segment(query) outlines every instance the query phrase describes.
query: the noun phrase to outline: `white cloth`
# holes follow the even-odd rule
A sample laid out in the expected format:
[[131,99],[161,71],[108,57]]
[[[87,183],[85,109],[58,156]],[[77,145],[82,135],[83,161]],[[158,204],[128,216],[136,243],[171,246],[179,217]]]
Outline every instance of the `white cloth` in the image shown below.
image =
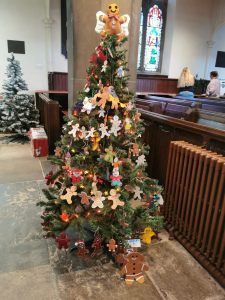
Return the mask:
[[216,97],[220,97],[220,80],[216,78],[212,79],[211,80],[207,87],[206,94],[207,96]]

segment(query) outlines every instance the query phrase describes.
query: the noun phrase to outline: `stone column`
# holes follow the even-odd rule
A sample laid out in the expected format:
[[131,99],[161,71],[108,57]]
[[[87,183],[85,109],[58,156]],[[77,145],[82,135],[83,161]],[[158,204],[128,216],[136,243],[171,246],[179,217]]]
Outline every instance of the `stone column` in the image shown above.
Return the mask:
[[[74,55],[73,59],[74,75],[74,103],[76,100],[76,95],[78,91],[84,87],[86,80],[86,69],[89,65],[89,58],[91,54],[100,41],[100,36],[95,32],[96,18],[96,12],[100,10],[105,12],[107,7],[110,2],[109,0],[92,0],[87,2],[86,0],[73,1],[74,31]],[[129,87],[134,93],[136,84],[137,55],[138,51],[139,28],[139,24],[141,5],[141,0],[119,0],[115,2],[120,6],[120,14],[129,14],[131,18],[129,29],[129,38],[126,46],[128,50],[128,64],[130,71]]]
[[49,0],[45,0],[45,6],[46,10],[45,13],[45,17],[43,21],[45,28],[45,37],[46,53],[46,57],[47,71],[50,72],[52,71],[52,28],[53,20],[50,15],[50,2]]

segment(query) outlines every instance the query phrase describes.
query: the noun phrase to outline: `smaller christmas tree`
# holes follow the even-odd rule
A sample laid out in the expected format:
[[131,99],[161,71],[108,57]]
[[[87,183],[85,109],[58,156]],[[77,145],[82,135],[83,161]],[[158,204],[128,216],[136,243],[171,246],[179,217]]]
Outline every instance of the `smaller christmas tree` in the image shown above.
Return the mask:
[[7,58],[8,63],[6,75],[8,79],[4,81],[3,88],[3,100],[0,107],[0,131],[3,132],[16,133],[20,135],[24,135],[28,132],[30,128],[35,127],[39,124],[39,114],[37,109],[35,108],[34,97],[30,95],[26,94],[22,94],[21,91],[28,90],[26,82],[22,78],[22,74],[20,64],[15,58],[13,54],[11,54],[11,57]]
[[11,98],[19,92],[19,91],[24,90],[28,90],[27,85],[22,77],[23,73],[22,75],[20,64],[19,61],[15,59],[15,57],[13,53],[11,53],[11,57],[8,57],[7,60],[8,62],[6,76],[7,74],[7,81],[6,79],[2,87],[4,91],[3,94],[4,98]]

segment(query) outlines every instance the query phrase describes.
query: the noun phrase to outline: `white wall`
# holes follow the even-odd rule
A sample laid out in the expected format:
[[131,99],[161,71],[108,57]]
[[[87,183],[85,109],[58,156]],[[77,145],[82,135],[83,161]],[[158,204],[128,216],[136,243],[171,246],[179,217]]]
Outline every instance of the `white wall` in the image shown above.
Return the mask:
[[189,67],[194,75],[196,74],[200,77],[204,78],[206,60],[207,58],[207,42],[210,38],[212,27],[212,8],[213,0],[169,0],[168,5],[167,26],[162,69],[162,73],[167,75],[171,78],[175,78],[179,77],[181,71],[185,65]]
[[5,73],[7,63],[6,58],[8,57],[7,40],[16,40],[25,41],[25,54],[15,54],[16,59],[20,61],[24,77],[30,90],[47,89],[47,75],[45,51],[45,32],[44,25],[42,21],[45,14],[45,9],[44,0],[1,0],[0,13],[0,29],[1,27],[0,36],[0,92],[1,90],[2,82],[5,77],[4,73]]
[[221,68],[215,67],[216,58],[217,54],[217,51],[221,51],[225,52],[225,24],[218,28],[212,37],[212,41],[214,42],[213,47],[210,49],[208,63],[207,74],[211,73],[209,72],[213,70],[214,70],[218,71],[219,75],[219,78],[224,79],[225,79],[225,68]]
[[61,53],[61,7],[60,0],[51,0],[50,13],[53,20],[52,27],[52,65],[53,71],[63,72],[67,72],[68,71],[68,67],[67,60]]
[[8,56],[7,40],[16,40],[25,41],[25,54],[15,54],[16,59],[20,61],[22,70],[25,79],[28,85],[29,90],[48,90],[48,71],[58,71],[67,72],[67,61],[61,54],[60,4],[60,0],[51,0],[50,14],[50,21],[53,19],[52,25],[47,29],[44,21],[48,15],[48,11],[47,7],[50,0],[0,0],[0,92],[2,92],[2,83],[5,78],[5,74],[7,62],[6,60]]

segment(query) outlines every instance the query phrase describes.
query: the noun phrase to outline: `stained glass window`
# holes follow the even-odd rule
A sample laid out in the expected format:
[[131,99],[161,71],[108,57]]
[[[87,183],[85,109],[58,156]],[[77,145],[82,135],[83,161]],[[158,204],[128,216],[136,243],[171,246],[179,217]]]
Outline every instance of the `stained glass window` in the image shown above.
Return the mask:
[[137,67],[139,71],[150,72],[155,73],[160,72],[161,68],[162,53],[162,49],[164,37],[166,14],[167,0],[142,0],[142,9],[140,27],[139,43],[138,56],[138,62]]

